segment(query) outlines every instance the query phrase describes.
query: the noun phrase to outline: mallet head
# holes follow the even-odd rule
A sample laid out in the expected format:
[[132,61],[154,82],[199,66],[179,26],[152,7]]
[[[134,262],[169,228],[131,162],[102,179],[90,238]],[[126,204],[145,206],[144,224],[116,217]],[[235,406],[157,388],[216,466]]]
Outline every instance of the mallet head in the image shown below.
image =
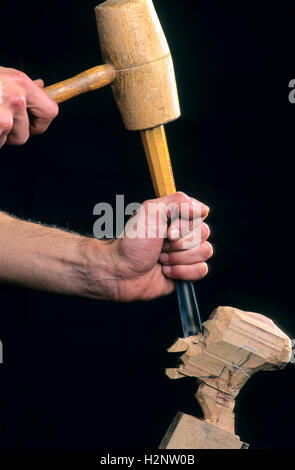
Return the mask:
[[179,102],[173,64],[169,48],[158,17],[151,0],[108,0],[95,8],[96,17],[103,58],[106,63],[113,64],[117,72],[116,78],[111,86],[125,125],[128,130],[142,130],[156,127],[177,119],[180,115]]

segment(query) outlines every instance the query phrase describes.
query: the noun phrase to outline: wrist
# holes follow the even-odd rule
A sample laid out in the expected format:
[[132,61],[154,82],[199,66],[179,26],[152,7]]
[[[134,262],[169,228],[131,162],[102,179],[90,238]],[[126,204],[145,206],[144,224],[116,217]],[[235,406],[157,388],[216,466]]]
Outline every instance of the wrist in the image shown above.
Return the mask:
[[116,301],[120,300],[119,287],[119,277],[115,267],[116,265],[115,259],[116,259],[114,247],[115,240],[104,241],[93,238],[85,238],[80,241],[80,259],[81,259],[78,270],[76,267],[79,283],[79,290],[78,295],[90,298],[102,300],[109,300]]

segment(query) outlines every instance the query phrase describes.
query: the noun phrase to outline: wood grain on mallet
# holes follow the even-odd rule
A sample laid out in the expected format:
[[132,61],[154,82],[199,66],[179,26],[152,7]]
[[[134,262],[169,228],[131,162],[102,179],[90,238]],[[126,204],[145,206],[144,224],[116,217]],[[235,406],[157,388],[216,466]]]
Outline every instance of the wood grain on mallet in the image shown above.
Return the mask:
[[95,9],[102,54],[104,62],[113,64],[117,71],[117,77],[112,86],[113,93],[121,114],[125,126],[128,130],[139,131],[146,129],[151,129],[165,124],[176,119],[180,116],[180,110],[176,83],[173,63],[168,44],[153,4],[151,0],[110,0],[99,5]]

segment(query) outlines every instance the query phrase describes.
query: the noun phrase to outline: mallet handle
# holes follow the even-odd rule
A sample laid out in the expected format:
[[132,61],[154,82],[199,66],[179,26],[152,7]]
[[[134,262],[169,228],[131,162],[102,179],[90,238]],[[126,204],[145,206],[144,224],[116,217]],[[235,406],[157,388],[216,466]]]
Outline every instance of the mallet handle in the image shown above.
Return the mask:
[[46,93],[57,103],[60,103],[68,100],[74,97],[106,86],[112,83],[116,77],[116,69],[110,64],[104,64],[106,65],[97,66],[83,72],[71,78],[45,88]]
[[141,136],[150,172],[156,197],[161,197],[175,193],[176,191],[173,172],[167,143],[165,129],[163,125],[152,129],[141,131]]

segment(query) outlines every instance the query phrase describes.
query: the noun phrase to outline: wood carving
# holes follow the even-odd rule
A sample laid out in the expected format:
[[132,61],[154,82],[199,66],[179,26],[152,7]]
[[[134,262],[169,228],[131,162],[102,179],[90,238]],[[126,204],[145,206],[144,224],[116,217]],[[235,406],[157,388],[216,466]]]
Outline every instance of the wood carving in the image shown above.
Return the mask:
[[284,368],[290,360],[292,352],[291,340],[270,319],[257,313],[246,312],[230,307],[218,307],[211,315],[208,321],[203,324],[205,333],[183,339],[179,339],[168,351],[183,353],[180,358],[182,363],[179,367],[166,370],[166,374],[172,379],[182,378],[186,376],[195,377],[200,384],[196,396],[204,415],[203,420],[183,414],[178,414],[169,429],[161,444],[160,448],[240,448],[244,446],[235,434],[235,417],[234,413],[235,399],[242,387],[251,376],[260,370],[272,370]]

